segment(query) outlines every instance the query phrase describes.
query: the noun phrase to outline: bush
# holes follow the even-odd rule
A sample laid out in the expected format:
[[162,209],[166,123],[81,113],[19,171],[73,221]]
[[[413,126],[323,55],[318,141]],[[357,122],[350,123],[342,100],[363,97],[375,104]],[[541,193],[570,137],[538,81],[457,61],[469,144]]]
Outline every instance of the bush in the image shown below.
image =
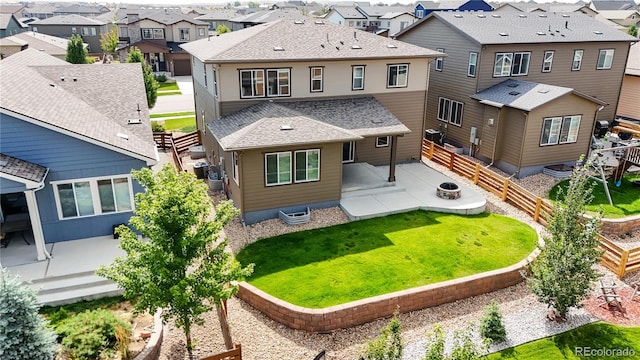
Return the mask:
[[49,360],[53,358],[56,346],[56,338],[55,333],[46,327],[47,321],[38,314],[39,306],[35,291],[28,287],[21,284],[17,277],[9,275],[4,269],[0,268],[0,359],[25,360]]
[[484,315],[480,322],[480,334],[483,339],[489,339],[495,342],[502,342],[506,340],[506,331],[504,326],[502,322],[502,316],[499,309],[497,302],[493,301],[484,308]]
[[165,132],[165,128],[164,125],[156,121],[152,121],[151,126],[152,124],[152,131],[155,132]]
[[398,360],[402,358],[403,346],[401,338],[401,328],[398,316],[398,312],[397,310],[387,326],[381,329],[381,335],[377,338],[371,341],[367,342],[367,349],[360,359],[369,360]]
[[[98,358],[113,352],[118,347],[118,337],[123,338],[122,330],[117,330],[120,328],[125,329],[129,337],[132,326],[124,320],[118,317],[111,311],[103,309],[88,311],[71,316],[64,320],[56,327],[56,331],[62,338],[63,351],[69,353],[73,359],[93,359]],[[117,337],[117,331],[120,332]]]
[[156,81],[162,83],[166,82],[167,80],[167,76],[163,74],[162,74],[155,76]]
[[469,328],[454,331],[451,355],[445,355],[445,334],[440,324],[434,324],[432,333],[428,334],[425,350],[426,354],[423,360],[479,360],[483,353],[486,353],[487,348],[487,344],[477,345],[472,339]]

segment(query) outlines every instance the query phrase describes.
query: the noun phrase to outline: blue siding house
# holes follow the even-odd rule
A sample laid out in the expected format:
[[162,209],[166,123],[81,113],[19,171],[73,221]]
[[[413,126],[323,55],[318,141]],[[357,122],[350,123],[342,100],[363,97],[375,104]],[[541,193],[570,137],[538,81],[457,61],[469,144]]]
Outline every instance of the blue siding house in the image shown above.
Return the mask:
[[[113,226],[128,222],[134,207],[134,194],[143,190],[130,176],[131,170],[151,166],[157,162],[157,152],[153,141],[144,86],[140,64],[74,65],[35,50],[27,49],[0,62],[1,69],[0,90],[2,101],[0,105],[0,219],[5,229],[16,228],[15,224],[28,224],[33,233],[37,259],[42,260],[49,257],[44,244],[113,234]],[[111,86],[106,90],[105,85],[117,85],[117,91]]]
[[493,11],[494,9],[491,5],[483,0],[444,0],[442,1],[434,2],[430,1],[418,2],[414,8],[414,16],[421,18],[425,17],[434,11]]

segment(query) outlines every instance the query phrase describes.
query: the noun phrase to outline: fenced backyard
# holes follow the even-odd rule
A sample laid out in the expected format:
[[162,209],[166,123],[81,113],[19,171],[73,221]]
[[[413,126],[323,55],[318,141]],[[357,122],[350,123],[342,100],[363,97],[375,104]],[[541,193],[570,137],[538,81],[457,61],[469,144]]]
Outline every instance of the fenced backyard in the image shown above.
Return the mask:
[[200,132],[196,131],[194,132],[176,137],[174,137],[172,133],[153,133],[153,138],[158,147],[164,150],[170,150],[175,164],[181,172],[186,170],[181,158],[181,154],[187,151],[192,146],[201,144]]
[[[531,193],[510,180],[490,170],[479,164],[445,148],[425,139],[422,148],[422,156],[436,163],[446,167],[457,174],[471,180],[475,184],[499,197],[503,201],[510,204],[524,212],[537,222],[546,226],[548,220],[553,211],[553,205],[548,201]],[[621,279],[627,273],[633,271],[640,270],[640,248],[623,249],[599,233],[600,247],[604,252],[601,258],[601,264],[613,272]]]

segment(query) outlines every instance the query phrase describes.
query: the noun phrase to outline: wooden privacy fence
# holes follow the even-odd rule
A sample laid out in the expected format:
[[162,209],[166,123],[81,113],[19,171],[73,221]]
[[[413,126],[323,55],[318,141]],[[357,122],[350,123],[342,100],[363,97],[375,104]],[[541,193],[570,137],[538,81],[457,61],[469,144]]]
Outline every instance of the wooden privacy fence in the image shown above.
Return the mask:
[[235,348],[231,350],[221,353],[203,358],[199,359],[202,360],[242,360],[241,345],[242,344],[235,344]]
[[[499,197],[502,201],[506,202],[524,212],[537,222],[545,226],[554,209],[550,202],[535,195],[506,178],[484,167],[479,164],[438,145],[431,141],[423,139],[422,156],[427,158],[470,180],[475,184]],[[601,258],[601,263],[621,278],[628,272],[640,269],[640,248],[629,250],[622,249],[603,236],[598,234],[601,243],[600,247],[604,252]]]
[[174,162],[180,171],[185,171],[180,155],[192,146],[201,144],[200,132],[196,131],[191,133],[180,136],[174,138],[172,133],[153,133],[154,140],[158,147],[162,149],[169,149],[172,153]]

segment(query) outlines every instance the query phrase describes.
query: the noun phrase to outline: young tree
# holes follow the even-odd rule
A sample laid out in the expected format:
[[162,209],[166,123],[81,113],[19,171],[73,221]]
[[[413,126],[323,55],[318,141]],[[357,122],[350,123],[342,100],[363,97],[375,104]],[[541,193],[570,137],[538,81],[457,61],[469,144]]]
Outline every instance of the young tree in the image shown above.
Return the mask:
[[638,36],[638,27],[635,25],[631,25],[628,30],[628,34],[637,38]]
[[103,34],[100,39],[100,42],[102,50],[107,53],[114,53],[119,43],[118,36],[117,28],[114,24],[108,32]]
[[53,359],[56,347],[56,334],[46,326],[46,320],[38,313],[39,307],[35,291],[21,283],[18,278],[7,273],[4,269],[0,268],[0,359],[29,360],[49,360]]
[[361,359],[368,360],[399,360],[402,358],[403,346],[401,335],[401,325],[398,316],[398,311],[396,311],[387,326],[381,329],[381,335],[377,338],[368,342],[367,343],[365,352],[361,357]]
[[220,34],[231,32],[231,29],[225,25],[223,24],[217,26],[216,31],[219,35]]
[[109,267],[101,267],[97,273],[118,283],[124,290],[124,297],[137,299],[135,306],[137,310],[154,311],[158,308],[164,308],[163,320],[174,319],[176,326],[184,330],[187,349],[191,358],[193,345],[191,334],[191,325],[204,323],[201,315],[233,296],[238,290],[237,282],[252,274],[253,264],[243,268],[231,253],[225,251],[226,241],[217,242],[217,235],[230,220],[238,213],[231,201],[222,202],[216,208],[214,217],[210,218],[211,204],[207,194],[207,185],[191,174],[183,172],[179,173],[170,164],[154,175],[149,168],[131,172],[133,177],[147,190],[136,195],[136,208],[129,224],[149,241],[140,240],[137,234],[125,226],[120,226],[117,230],[121,240],[121,247],[128,255],[116,259]]
[[73,64],[83,64],[87,63],[87,56],[88,52],[84,46],[82,38],[77,34],[72,35],[67,47],[66,61]]
[[570,308],[581,306],[580,302],[588,294],[591,283],[599,278],[600,274],[594,270],[593,265],[598,263],[601,252],[597,249],[599,242],[597,235],[600,223],[600,216],[585,218],[585,207],[592,199],[590,181],[587,171],[589,164],[578,166],[573,172],[567,189],[559,194],[554,206],[553,213],[547,225],[550,236],[545,238],[545,244],[541,249],[540,253],[529,268],[531,274],[527,281],[528,286],[540,301],[555,309],[559,318],[563,319]]
[[149,109],[153,108],[156,102],[157,98],[157,90],[159,85],[154,76],[152,67],[147,64],[141,51],[136,47],[132,46],[129,51],[127,59],[127,63],[141,63],[146,94]]

